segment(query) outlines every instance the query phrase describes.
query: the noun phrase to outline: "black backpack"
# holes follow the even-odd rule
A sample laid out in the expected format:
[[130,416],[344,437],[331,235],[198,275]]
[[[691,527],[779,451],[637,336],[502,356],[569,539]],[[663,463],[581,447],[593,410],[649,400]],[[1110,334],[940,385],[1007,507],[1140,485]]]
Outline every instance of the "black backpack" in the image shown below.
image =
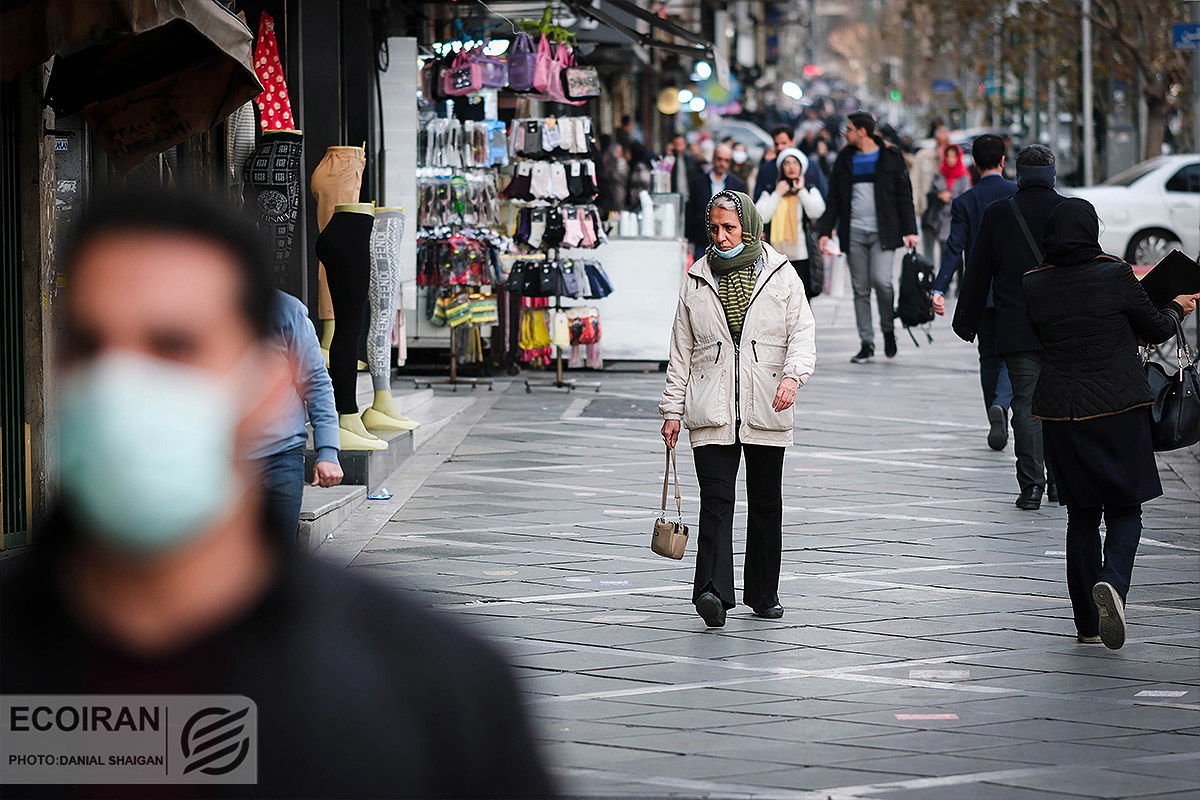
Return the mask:
[[[912,249],[907,252],[903,258],[896,314],[908,332],[914,343],[919,346],[911,328],[932,322],[935,317],[932,299],[932,289],[936,273],[934,265]],[[926,333],[929,343],[934,340],[927,329]]]

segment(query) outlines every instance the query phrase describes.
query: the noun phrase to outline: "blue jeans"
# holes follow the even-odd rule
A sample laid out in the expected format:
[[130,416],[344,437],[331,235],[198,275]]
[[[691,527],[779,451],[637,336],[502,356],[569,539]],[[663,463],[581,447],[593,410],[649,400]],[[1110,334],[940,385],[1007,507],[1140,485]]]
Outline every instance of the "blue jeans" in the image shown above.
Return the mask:
[[1003,360],[995,351],[995,309],[989,307],[983,311],[976,340],[979,357],[980,377],[985,409],[997,404],[1008,411],[1013,400],[1013,392],[1006,365]]
[[258,460],[260,479],[263,488],[266,519],[272,534],[282,537],[286,542],[295,543],[297,535],[304,482],[304,455],[303,446],[298,446]]

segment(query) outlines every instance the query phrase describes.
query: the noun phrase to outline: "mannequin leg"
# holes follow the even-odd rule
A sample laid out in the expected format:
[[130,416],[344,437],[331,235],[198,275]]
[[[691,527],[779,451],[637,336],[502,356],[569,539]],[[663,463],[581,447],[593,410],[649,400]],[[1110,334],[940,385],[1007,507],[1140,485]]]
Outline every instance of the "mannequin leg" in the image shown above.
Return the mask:
[[271,236],[273,253],[272,270],[273,281],[277,287],[282,287],[286,280],[300,206],[300,168],[302,153],[302,135],[299,130],[264,132],[260,143],[244,167],[243,173],[251,206],[256,214],[259,229]]
[[317,255],[326,265],[334,311],[339,321],[330,344],[330,372],[339,419],[342,429],[366,439],[369,435],[358,416],[356,394],[357,370],[357,350],[366,314],[370,275],[370,239],[373,222],[373,215],[346,211],[335,213],[318,238],[316,245]]
[[[334,146],[327,149],[325,155],[310,177],[311,190],[317,205],[317,217],[318,231],[322,231],[330,220],[338,204],[358,202],[365,165],[365,153],[360,147]],[[329,287],[326,267],[322,258],[318,268],[318,317],[323,320],[332,320],[336,314]]]
[[363,421],[370,428],[389,430],[415,430],[419,424],[403,415],[396,406],[391,393],[390,356],[392,331],[396,320],[396,309],[399,286],[399,249],[403,231],[404,215],[397,210],[377,210],[371,239],[372,259],[370,282],[370,319],[367,341],[368,361],[374,389],[374,403],[363,414]]

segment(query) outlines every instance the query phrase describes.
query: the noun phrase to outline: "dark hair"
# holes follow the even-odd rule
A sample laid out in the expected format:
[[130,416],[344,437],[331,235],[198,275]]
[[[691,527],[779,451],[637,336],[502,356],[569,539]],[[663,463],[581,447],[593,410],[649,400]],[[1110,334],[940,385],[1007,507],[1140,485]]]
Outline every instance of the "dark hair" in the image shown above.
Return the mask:
[[1003,139],[999,135],[988,133],[978,137],[973,141],[972,155],[975,165],[982,171],[994,169],[999,166],[1005,154],[1005,145]]
[[789,126],[781,125],[773,128],[770,133],[772,139],[773,139],[780,134],[786,134],[790,140],[795,138],[794,130]]
[[848,119],[855,127],[861,129],[869,136],[874,135],[876,124],[874,116],[867,112],[863,111],[859,111],[848,114]]
[[229,254],[239,270],[242,281],[241,310],[257,338],[267,338],[272,335],[273,315],[276,298],[268,269],[270,250],[266,239],[249,220],[232,212],[227,203],[200,194],[161,189],[122,190],[93,201],[85,209],[75,225],[59,258],[60,271],[69,278],[82,250],[95,239],[117,232],[186,234],[217,244]]
[[632,123],[632,116],[627,114],[622,116],[620,124],[620,127],[623,127],[631,123]]
[[1055,163],[1055,157],[1053,151],[1047,146],[1040,144],[1033,144],[1025,147],[1018,153],[1017,160],[1017,166],[1053,166]]

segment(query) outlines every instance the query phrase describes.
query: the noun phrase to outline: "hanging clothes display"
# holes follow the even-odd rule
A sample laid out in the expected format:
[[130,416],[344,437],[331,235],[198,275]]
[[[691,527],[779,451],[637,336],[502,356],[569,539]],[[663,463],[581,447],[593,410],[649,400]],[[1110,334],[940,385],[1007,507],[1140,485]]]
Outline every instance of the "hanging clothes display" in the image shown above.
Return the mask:
[[259,31],[254,54],[254,69],[264,89],[255,100],[260,112],[260,126],[263,131],[274,130],[294,130],[295,126],[288,92],[282,69],[276,37],[274,20],[270,14],[263,10],[260,20]]
[[433,227],[457,224],[472,226],[494,226],[499,224],[499,207],[495,173],[488,171],[473,171],[463,172],[442,168],[420,168],[417,175],[417,182],[419,199],[418,220],[421,227]]
[[400,248],[404,228],[405,216],[399,208],[380,207],[376,209],[371,237],[371,252],[373,260],[369,286],[369,299],[370,321],[368,328],[367,347],[368,363],[375,391],[390,391],[390,357],[393,329],[400,304],[401,273]]
[[435,118],[421,125],[418,136],[418,166],[459,169],[504,166],[509,163],[509,144],[505,124],[500,121],[463,121],[447,118]]

